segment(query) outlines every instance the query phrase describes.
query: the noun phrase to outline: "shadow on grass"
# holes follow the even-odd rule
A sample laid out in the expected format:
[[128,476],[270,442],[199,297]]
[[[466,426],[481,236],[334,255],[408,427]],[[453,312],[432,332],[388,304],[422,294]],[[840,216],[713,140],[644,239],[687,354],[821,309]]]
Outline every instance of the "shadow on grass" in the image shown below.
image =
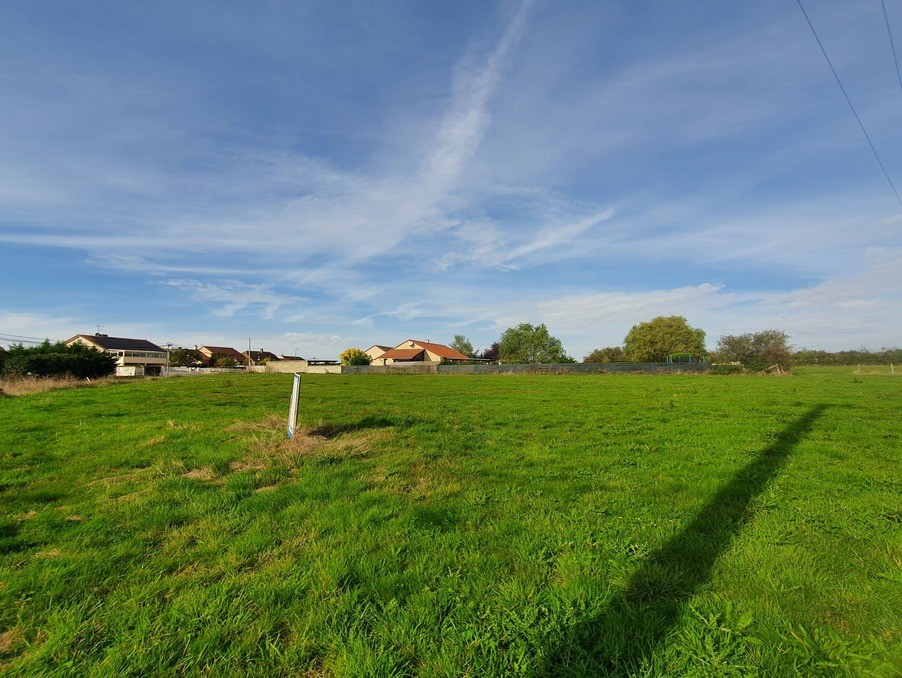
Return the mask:
[[346,433],[354,432],[371,429],[375,429],[395,427],[404,427],[412,425],[412,421],[407,418],[397,421],[383,417],[369,416],[355,422],[331,423],[325,423],[308,430],[309,435],[330,439]]
[[685,603],[710,579],[714,564],[751,517],[750,505],[778,473],[791,452],[806,435],[825,409],[826,405],[817,405],[782,432],[772,444],[765,448],[710,499],[687,526],[654,552],[631,577],[625,590],[613,599],[599,616],[568,629],[556,647],[552,648],[540,675],[629,675],[640,670],[641,664],[652,655],[673,628]]

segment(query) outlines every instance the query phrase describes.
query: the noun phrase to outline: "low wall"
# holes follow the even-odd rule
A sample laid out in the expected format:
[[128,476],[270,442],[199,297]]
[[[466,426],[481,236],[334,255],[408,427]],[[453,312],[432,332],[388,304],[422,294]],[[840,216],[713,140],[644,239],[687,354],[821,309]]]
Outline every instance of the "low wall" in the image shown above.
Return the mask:
[[163,367],[161,376],[174,376],[197,375],[203,375],[229,373],[245,373],[248,371],[243,367],[221,368],[199,367],[187,367],[173,366],[167,368]]
[[278,373],[306,373],[308,369],[307,361],[286,361],[280,360],[278,361],[271,361],[264,365],[251,367],[251,371],[255,372]]
[[341,374],[436,374],[439,366],[432,364],[393,364],[386,366],[375,366],[371,365],[361,366],[341,366]]
[[[616,372],[637,373],[702,373],[708,370],[710,364],[686,363],[566,363],[562,364],[489,364],[463,365],[403,365],[375,366],[337,366],[341,374],[492,374],[585,373],[612,373]],[[313,373],[313,368],[308,368],[308,372]]]
[[566,363],[564,364],[516,364],[464,365],[441,365],[437,368],[438,373],[455,374],[503,374],[568,373],[666,373],[707,372],[709,364],[686,363]]
[[[710,363],[572,363],[554,364],[499,364],[443,365],[416,363],[396,364],[385,366],[308,365],[305,361],[273,361],[264,366],[252,366],[249,371],[259,373],[345,374],[359,375],[374,374],[540,374],[579,373],[703,373],[708,371]],[[207,374],[229,372],[246,372],[245,368],[180,368],[172,367],[169,374]]]
[[308,365],[305,369],[296,371],[310,374],[341,374],[347,367],[340,365]]

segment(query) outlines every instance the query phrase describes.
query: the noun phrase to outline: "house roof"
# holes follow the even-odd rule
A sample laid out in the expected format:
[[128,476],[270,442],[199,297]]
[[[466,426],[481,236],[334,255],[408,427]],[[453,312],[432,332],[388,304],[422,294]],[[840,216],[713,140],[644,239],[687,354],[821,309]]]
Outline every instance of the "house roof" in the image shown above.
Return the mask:
[[410,360],[413,360],[424,352],[424,348],[415,348],[409,349],[399,348],[394,348],[387,351],[378,357],[378,359]]
[[274,360],[279,360],[278,356],[268,351],[259,350],[261,351],[251,351],[251,357],[255,362],[260,361],[265,359]]
[[378,350],[384,353],[392,348],[391,346],[374,345],[364,350],[365,354],[374,349]]
[[203,353],[207,353],[211,356],[217,354],[234,359],[240,362],[243,362],[247,360],[247,356],[243,354],[231,347],[209,346],[205,345],[200,347],[197,349]]
[[442,358],[453,360],[471,360],[471,358],[445,345],[428,342],[413,340],[408,340],[405,344],[413,343]]
[[68,344],[79,338],[107,350],[121,350],[142,351],[165,352],[164,349],[147,340],[141,339],[114,337],[101,334],[79,334],[64,342]]

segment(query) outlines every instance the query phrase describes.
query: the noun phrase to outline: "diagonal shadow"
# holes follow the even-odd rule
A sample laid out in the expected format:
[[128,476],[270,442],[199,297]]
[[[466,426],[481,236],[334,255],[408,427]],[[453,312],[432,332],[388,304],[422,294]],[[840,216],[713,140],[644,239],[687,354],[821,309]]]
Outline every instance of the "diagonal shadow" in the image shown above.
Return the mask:
[[310,435],[331,439],[345,433],[355,432],[370,429],[385,428],[410,425],[408,420],[400,423],[394,420],[383,417],[368,416],[356,422],[330,423],[325,423],[306,431]]
[[631,577],[626,588],[610,602],[599,616],[571,627],[552,651],[537,675],[601,675],[626,676],[637,670],[664,640],[675,624],[684,605],[709,579],[716,561],[751,517],[750,505],[778,473],[793,449],[805,436],[827,407],[821,404],[814,407],[784,431],[752,461],[744,467],[706,503],[689,524],[653,553]]

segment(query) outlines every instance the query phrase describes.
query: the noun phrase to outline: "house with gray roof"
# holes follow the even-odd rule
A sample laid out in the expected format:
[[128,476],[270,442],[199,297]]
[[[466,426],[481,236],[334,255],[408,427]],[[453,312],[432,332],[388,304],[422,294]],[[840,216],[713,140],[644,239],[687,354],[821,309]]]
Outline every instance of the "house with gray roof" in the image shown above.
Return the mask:
[[116,357],[116,376],[158,376],[162,374],[162,369],[167,363],[167,354],[166,350],[147,340],[130,338],[112,337],[106,334],[78,334],[66,341],[66,345],[82,344]]

